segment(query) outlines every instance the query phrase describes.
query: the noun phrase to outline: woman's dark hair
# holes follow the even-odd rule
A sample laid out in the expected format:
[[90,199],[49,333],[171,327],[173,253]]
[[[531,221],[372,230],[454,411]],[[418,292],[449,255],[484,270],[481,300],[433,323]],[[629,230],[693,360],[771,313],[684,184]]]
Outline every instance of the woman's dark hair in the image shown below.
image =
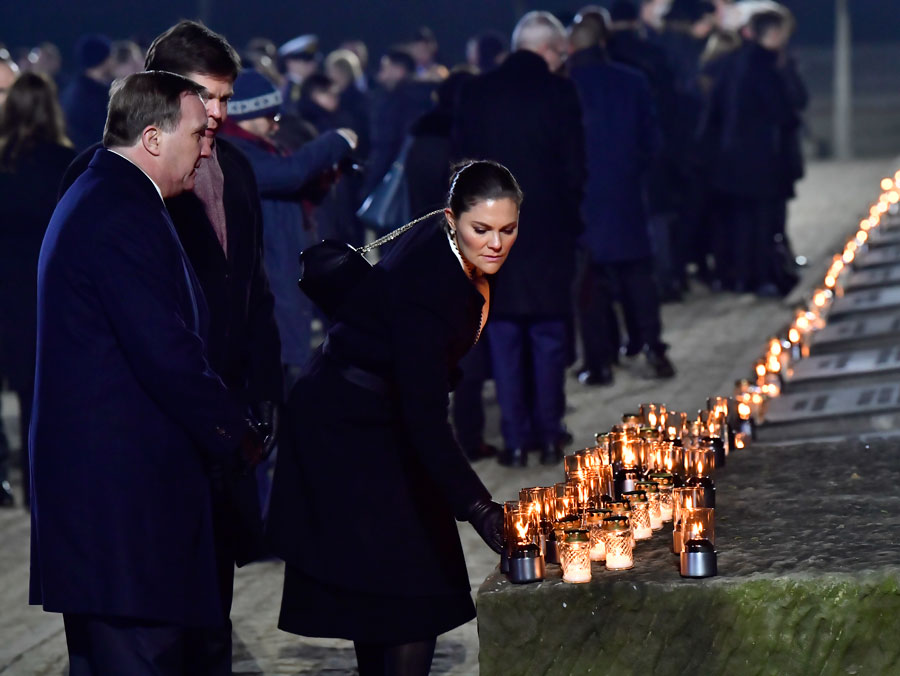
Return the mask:
[[145,70],[167,71],[186,76],[193,73],[234,81],[241,69],[240,57],[223,36],[211,30],[199,22],[183,20],[155,38],[148,51],[145,63]]
[[523,199],[523,194],[514,176],[505,166],[491,160],[468,160],[454,166],[447,199],[447,206],[456,218],[460,216],[478,203],[486,200],[511,199],[520,207]]
[[26,72],[20,76],[9,89],[7,98],[0,115],[0,170],[14,172],[20,158],[39,144],[46,143],[72,146],[65,132],[64,117],[58,102],[56,85],[46,75],[32,72]]

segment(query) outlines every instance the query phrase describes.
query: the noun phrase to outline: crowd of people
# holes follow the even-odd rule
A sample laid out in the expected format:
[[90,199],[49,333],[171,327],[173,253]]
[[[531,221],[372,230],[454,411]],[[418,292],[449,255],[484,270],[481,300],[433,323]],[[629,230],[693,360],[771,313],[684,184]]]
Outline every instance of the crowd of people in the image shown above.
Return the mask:
[[[87,34],[75,45],[78,72],[65,77],[58,49],[48,43],[15,54],[0,51],[0,374],[20,400],[23,447],[31,445],[37,483],[23,461],[25,500],[34,485],[46,540],[33,533],[41,588],[31,594],[48,609],[87,608],[66,617],[70,652],[109,635],[110,627],[85,614],[207,621],[230,609],[233,566],[263,556],[261,524],[252,516],[270,501],[271,452],[286,426],[286,449],[342,443],[351,455],[380,413],[375,402],[349,424],[326,403],[355,400],[345,381],[377,394],[397,390],[407,433],[380,439],[385,453],[436,493],[400,497],[406,511],[422,509],[448,541],[450,516],[470,521],[491,546],[496,545],[496,506],[456,449],[471,461],[495,455],[504,466],[525,467],[533,450],[543,464],[558,464],[571,437],[564,424],[566,370],[587,387],[609,385],[618,366],[652,379],[675,376],[662,334],[661,303],[679,301],[693,278],[719,291],[783,297],[798,280],[788,236],[785,208],[804,169],[800,144],[806,93],[788,49],[794,19],[784,7],[768,0],[616,0],[607,6],[584,6],[567,26],[549,12],[528,12],[508,39],[490,31],[470,38],[463,65],[442,65],[436,35],[426,27],[383,53],[373,69],[365,43],[349,39],[326,54],[317,36],[307,33],[278,46],[266,39],[252,39],[240,53],[201,23],[181,21],[147,46]],[[188,496],[165,511],[163,542],[189,536],[177,510],[200,510],[202,538],[215,555],[186,567],[168,559],[151,584],[121,578],[115,563],[141,559],[144,545],[135,542],[96,562],[91,551],[105,552],[104,533],[122,527],[108,503],[85,506],[73,520],[64,500],[79,476],[54,469],[71,436],[91,440],[97,414],[114,440],[143,435],[140,448],[169,443],[166,462],[192,476],[198,467],[170,453],[196,442],[209,454],[208,507]],[[338,612],[327,627],[309,603],[359,609],[359,594],[378,594],[377,588],[344,589],[325,568],[297,568],[286,583],[281,623],[291,631],[357,638],[360,662],[430,662],[434,636],[472,614],[455,549],[443,586],[423,583],[409,594],[419,603],[453,602],[426,632],[411,619],[401,642],[372,618],[348,628]],[[351,298],[352,317],[324,315],[298,288],[299,252],[326,238],[359,247],[372,235],[363,213],[390,183],[393,212],[415,217],[443,210],[445,227],[384,248],[383,278]],[[330,456],[281,450],[276,464],[272,543],[291,566],[297,551],[294,516],[305,511],[311,540],[328,535],[310,502],[325,484]],[[55,565],[81,559],[97,580],[119,580],[128,597],[96,600],[89,589],[72,587]],[[165,487],[151,464],[115,469],[122,503]],[[133,236],[91,224],[137,207],[148,228],[171,228],[172,239]],[[230,625],[190,638],[203,649],[191,659],[222,666],[230,661]],[[485,443],[482,390],[493,378],[501,414],[502,450]],[[207,126],[185,132],[180,151],[165,120],[203,116],[194,100],[173,113],[172,101],[201,95]],[[163,586],[182,588],[207,574],[213,565],[218,588],[200,585],[198,606],[186,609]],[[66,405],[68,394],[91,381],[91,369],[107,370],[102,396],[86,392],[81,405]],[[0,505],[14,504],[8,480],[9,444],[0,430]],[[453,435],[436,434],[446,385],[453,384]],[[242,465],[256,470],[234,476],[222,452],[239,443]],[[459,266],[439,248],[454,252],[464,272],[459,289],[435,288]],[[72,548],[52,537],[63,526],[94,545]],[[386,608],[413,619],[425,605],[391,599]],[[65,359],[91,341],[99,347],[74,368]],[[416,246],[447,269],[408,260]],[[134,122],[166,111],[171,117],[136,130]],[[89,267],[102,250],[123,264]],[[94,245],[66,234],[77,226],[92,233]],[[154,281],[153,266],[172,270],[176,280]],[[153,183],[166,208],[145,188],[135,166]],[[409,459],[430,443],[441,457]],[[174,385],[159,376],[180,371],[192,374]],[[385,647],[399,642],[418,647],[396,655]],[[91,453],[113,452],[115,444],[95,441]],[[448,504],[432,498],[464,487]],[[378,222],[379,235],[404,222]],[[409,521],[415,539],[431,536]],[[431,549],[424,567],[441,565]],[[141,91],[158,109],[139,106]],[[118,318],[106,331],[104,312]],[[236,410],[250,410],[248,427]]]

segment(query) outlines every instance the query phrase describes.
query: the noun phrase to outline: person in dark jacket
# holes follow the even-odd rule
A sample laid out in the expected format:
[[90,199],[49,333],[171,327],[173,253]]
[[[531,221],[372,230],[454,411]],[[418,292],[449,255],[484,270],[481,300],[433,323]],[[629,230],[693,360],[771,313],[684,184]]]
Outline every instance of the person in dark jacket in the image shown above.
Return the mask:
[[717,80],[709,97],[700,133],[710,151],[707,169],[710,185],[722,196],[723,212],[717,227],[717,272],[724,286],[735,291],[756,293],[763,296],[785,295],[798,280],[790,262],[776,251],[776,236],[784,227],[784,208],[796,171],[790,141],[795,138],[800,122],[798,110],[778,63],[789,33],[785,17],[781,12],[766,11],[755,14],[743,32],[744,42],[739,49],[723,57],[717,65]]
[[565,372],[568,361],[576,241],[583,228],[580,212],[585,176],[585,150],[581,110],[574,85],[568,79],[553,73],[560,68],[566,47],[565,30],[556,18],[545,12],[531,12],[521,19],[513,35],[514,52],[497,69],[476,78],[462,88],[453,134],[455,156],[492,159],[508,166],[521,183],[529,207],[523,211],[522,234],[517,249],[495,281],[494,320],[489,329],[489,342],[506,449],[500,462],[520,466],[527,463],[527,448],[539,447],[544,463],[554,463],[561,459],[564,436]]
[[106,115],[109,87],[112,77],[113,60],[111,54],[111,41],[106,36],[93,34],[80,37],[76,47],[76,59],[82,71],[63,91],[61,97],[61,104],[66,118],[68,133],[76,149],[80,151],[100,142],[103,132]]
[[[29,480],[27,457],[28,439],[34,382],[37,292],[36,275],[38,257],[45,230],[52,214],[59,181],[75,154],[64,130],[64,120],[57,99],[56,86],[48,77],[26,72],[12,85],[0,119],[0,371],[18,397],[20,408],[19,422],[22,445],[23,493],[28,504]],[[5,458],[0,457],[0,505],[12,504]]]
[[[274,315],[274,304],[262,258],[262,215],[254,173],[248,161],[236,147],[216,136],[227,118],[227,105],[241,63],[235,51],[224,38],[196,22],[183,20],[157,37],[148,51],[145,69],[177,72],[204,86],[208,123],[205,135],[213,153],[201,162],[194,190],[166,200],[176,231],[200,282],[209,310],[210,325],[206,341],[209,363],[230,390],[251,408],[267,432],[267,453],[275,444],[278,426],[278,408],[284,397],[279,335]],[[223,671],[231,668],[231,642],[230,613],[235,562],[241,566],[265,556],[257,482],[252,475],[233,476],[217,469],[213,493],[215,530],[221,602],[226,623],[209,631],[204,641],[211,663]],[[82,153],[68,170],[63,182],[63,190],[85,169],[86,153]]]
[[610,61],[605,50],[606,35],[600,23],[582,22],[571,27],[570,40],[574,46],[598,45],[577,50],[570,59],[570,74],[579,94],[583,111],[588,164],[588,175],[582,207],[585,229],[580,241],[589,256],[587,300],[582,306],[581,327],[585,366],[578,379],[585,384],[605,384],[612,381],[611,365],[618,359],[619,346],[609,340],[616,332],[609,327],[609,320],[615,321],[613,283],[618,287],[628,336],[625,357],[645,356],[648,376],[673,377],[674,370],[665,353],[666,347],[662,341],[659,299],[652,273],[652,253],[642,190],[646,174],[661,146],[661,133],[649,84],[641,73]]
[[[334,324],[288,400],[289,422],[277,462],[268,529],[274,551],[287,562],[279,628],[302,635],[353,639],[361,674],[428,674],[436,636],[470,620],[475,613],[455,519],[470,522],[496,553],[502,547],[502,508],[493,501],[457,444],[447,420],[448,394],[457,378],[457,362],[481,336],[491,303],[488,278],[502,266],[517,236],[521,191],[508,169],[491,162],[472,162],[459,169],[453,178],[444,216],[439,222],[426,220],[398,239],[390,252],[349,293],[336,312]],[[362,567],[354,551],[365,558]]]
[[210,368],[203,348],[209,318],[203,292],[178,239],[163,200],[193,187],[200,158],[210,152],[203,135],[207,122],[199,85],[172,73],[134,74],[113,88],[103,146],[56,207],[43,243],[38,266],[38,339],[35,402],[30,451],[33,474],[31,603],[64,615],[71,674],[212,673],[202,650],[196,650],[197,633],[223,623],[214,544],[210,465],[219,462],[232,472],[262,459],[262,441],[247,420],[244,407]]

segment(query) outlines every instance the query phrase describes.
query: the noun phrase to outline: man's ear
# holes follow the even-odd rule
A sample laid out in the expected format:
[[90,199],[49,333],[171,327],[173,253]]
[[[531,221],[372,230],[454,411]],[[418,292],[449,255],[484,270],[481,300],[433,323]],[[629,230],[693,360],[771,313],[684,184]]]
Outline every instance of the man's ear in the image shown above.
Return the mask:
[[148,125],[143,131],[141,135],[141,142],[145,150],[153,156],[159,156],[161,152],[161,134],[160,129],[152,125]]

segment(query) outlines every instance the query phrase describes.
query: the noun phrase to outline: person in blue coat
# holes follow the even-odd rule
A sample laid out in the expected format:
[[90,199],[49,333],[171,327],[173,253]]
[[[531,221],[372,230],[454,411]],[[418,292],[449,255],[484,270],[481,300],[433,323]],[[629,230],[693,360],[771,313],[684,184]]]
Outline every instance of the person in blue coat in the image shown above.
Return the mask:
[[577,49],[570,60],[571,77],[578,91],[582,108],[588,164],[588,175],[582,209],[585,229],[580,241],[589,258],[586,285],[586,300],[581,303],[581,329],[585,363],[578,379],[585,384],[605,384],[612,381],[611,365],[618,359],[619,346],[610,338],[618,333],[610,323],[617,321],[612,308],[614,283],[618,287],[628,338],[624,355],[636,359],[643,353],[646,360],[644,373],[652,377],[672,377],[674,370],[666,355],[666,347],[661,338],[659,296],[653,276],[653,262],[645,200],[646,176],[662,142],[651,90],[646,77],[638,71],[612,62],[603,47],[606,35],[601,22],[583,22],[573,25],[569,42]]
[[315,229],[305,216],[300,191],[306,182],[332,167],[349,154],[357,142],[356,134],[348,129],[326,131],[291,154],[284,154],[271,140],[278,127],[278,115],[283,95],[264,77],[254,70],[243,70],[235,81],[234,94],[228,105],[228,118],[223,127],[223,135],[244,154],[253,170],[260,197],[263,223],[264,261],[275,300],[275,315],[281,337],[282,359],[289,389],[311,353],[311,324],[313,313],[312,305],[296,286],[300,275],[298,253],[318,240]]
[[97,150],[88,168],[63,196],[52,216],[39,256],[37,372],[30,444],[32,469],[32,557],[30,602],[64,615],[72,674],[198,674],[207,672],[191,659],[192,631],[223,623],[216,573],[209,466],[223,461],[233,472],[260,462],[263,444],[241,405],[207,364],[204,342],[209,316],[202,291],[162,200],[192,188],[200,157],[209,157],[202,86],[172,73],[148,72],[132,75],[113,88],[102,150]]

